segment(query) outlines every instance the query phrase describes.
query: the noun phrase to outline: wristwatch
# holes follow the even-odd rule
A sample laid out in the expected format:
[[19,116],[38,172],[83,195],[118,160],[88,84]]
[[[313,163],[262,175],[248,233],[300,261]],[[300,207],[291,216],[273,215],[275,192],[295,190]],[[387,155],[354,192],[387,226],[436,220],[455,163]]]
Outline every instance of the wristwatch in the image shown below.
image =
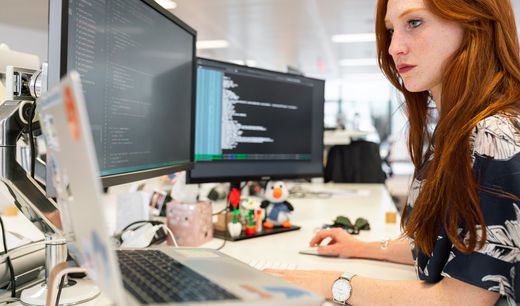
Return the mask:
[[333,302],[338,304],[347,305],[347,302],[350,297],[352,292],[352,288],[351,283],[352,278],[357,275],[346,272],[335,281],[332,286],[332,292]]

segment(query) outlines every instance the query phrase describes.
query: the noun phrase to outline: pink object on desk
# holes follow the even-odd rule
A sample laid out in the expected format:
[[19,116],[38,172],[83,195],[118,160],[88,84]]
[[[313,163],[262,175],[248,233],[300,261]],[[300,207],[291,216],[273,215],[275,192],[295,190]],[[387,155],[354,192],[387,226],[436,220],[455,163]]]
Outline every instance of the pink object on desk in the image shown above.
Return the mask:
[[[198,246],[212,239],[213,237],[212,210],[210,202],[184,203],[174,201],[167,203],[167,226],[172,231],[179,246]],[[168,244],[173,244],[172,240],[168,236]]]

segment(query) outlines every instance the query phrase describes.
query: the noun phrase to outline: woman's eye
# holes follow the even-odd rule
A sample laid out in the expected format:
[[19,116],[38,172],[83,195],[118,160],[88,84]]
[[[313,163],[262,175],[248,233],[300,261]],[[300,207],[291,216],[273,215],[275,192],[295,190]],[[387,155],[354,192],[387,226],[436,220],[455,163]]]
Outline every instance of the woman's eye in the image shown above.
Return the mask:
[[410,20],[409,19],[408,23],[410,27],[415,28],[419,27],[422,23],[422,20],[414,19]]
[[387,29],[387,32],[390,37],[393,35],[394,31],[394,29]]

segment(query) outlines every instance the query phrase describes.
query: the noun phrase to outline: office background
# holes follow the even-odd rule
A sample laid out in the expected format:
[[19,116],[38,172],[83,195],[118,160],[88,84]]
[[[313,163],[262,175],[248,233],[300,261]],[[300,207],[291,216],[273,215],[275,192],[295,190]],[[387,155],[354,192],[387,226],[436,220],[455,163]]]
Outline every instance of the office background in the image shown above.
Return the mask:
[[[198,31],[197,56],[281,71],[301,72],[305,75],[326,80],[325,97],[325,126],[331,129],[343,124],[346,128],[373,131],[381,145],[383,156],[390,156],[396,177],[387,181],[390,191],[399,196],[406,192],[408,179],[412,169],[405,144],[406,121],[399,109],[400,97],[380,72],[375,60],[376,54],[373,32],[375,0],[162,0],[157,1]],[[0,7],[0,43],[5,43],[13,50],[34,54],[40,57],[40,61],[47,61],[47,50],[48,0],[2,0]],[[520,0],[512,0],[516,15],[520,19]]]

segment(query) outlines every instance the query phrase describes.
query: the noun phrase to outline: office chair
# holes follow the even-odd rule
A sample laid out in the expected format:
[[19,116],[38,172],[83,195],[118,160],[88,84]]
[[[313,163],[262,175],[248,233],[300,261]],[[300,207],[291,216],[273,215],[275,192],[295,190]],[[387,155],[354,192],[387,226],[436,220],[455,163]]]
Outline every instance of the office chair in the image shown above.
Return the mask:
[[335,145],[329,151],[324,173],[324,182],[332,181],[338,183],[384,183],[386,179],[386,175],[382,168],[382,161],[379,149],[379,145],[375,143],[363,140],[356,140],[347,145]]

